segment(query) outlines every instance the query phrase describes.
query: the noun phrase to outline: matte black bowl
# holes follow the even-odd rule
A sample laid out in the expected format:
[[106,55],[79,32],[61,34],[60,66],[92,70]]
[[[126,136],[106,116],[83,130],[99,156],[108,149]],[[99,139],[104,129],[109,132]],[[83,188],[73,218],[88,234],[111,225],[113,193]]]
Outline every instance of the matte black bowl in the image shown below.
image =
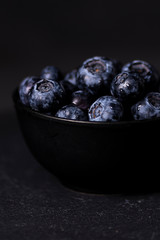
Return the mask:
[[160,161],[159,154],[160,144],[159,140],[160,132],[160,119],[137,121],[125,121],[109,123],[82,121],[67,120],[49,116],[34,111],[20,103],[17,88],[13,95],[14,104],[21,129],[25,140],[30,150],[38,161],[42,165],[56,176],[65,185],[78,190],[90,192],[111,192],[115,193],[120,192],[151,191],[156,189],[159,184],[159,171],[158,162]]

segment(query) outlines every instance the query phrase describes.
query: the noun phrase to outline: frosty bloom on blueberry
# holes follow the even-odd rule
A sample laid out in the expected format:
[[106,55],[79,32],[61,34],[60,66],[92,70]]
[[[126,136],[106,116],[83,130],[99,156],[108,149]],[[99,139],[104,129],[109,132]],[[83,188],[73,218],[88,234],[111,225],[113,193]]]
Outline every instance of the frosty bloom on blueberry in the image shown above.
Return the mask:
[[29,104],[29,95],[32,88],[37,81],[41,79],[40,78],[35,76],[29,76],[25,78],[21,81],[21,82],[19,86],[19,95],[20,99],[23,104],[28,106]]
[[55,115],[57,117],[68,119],[77,120],[83,120],[83,121],[87,120],[87,116],[86,113],[81,110],[81,109],[74,105],[71,104],[69,105],[64,106],[60,109],[59,109]]
[[122,68],[122,72],[130,72],[139,74],[144,80],[145,90],[148,91],[152,91],[156,89],[159,83],[159,74],[157,70],[149,63],[145,61],[139,60],[134,60],[130,62],[125,64]]
[[33,110],[44,112],[55,112],[55,110],[59,107],[62,102],[65,95],[64,89],[61,86],[58,82],[51,80],[43,79],[35,83],[30,96],[29,101],[30,105]]
[[61,80],[62,76],[62,73],[61,72],[57,67],[53,66],[47,66],[43,68],[41,72],[41,76],[39,76],[43,79],[48,79],[52,80],[57,81]]
[[123,107],[122,105],[115,97],[111,96],[103,96],[99,98],[98,98],[91,106],[89,110],[89,120],[92,121],[99,121],[112,122],[121,120],[121,119],[123,116]]
[[151,119],[152,118],[160,117],[160,93],[158,92],[151,92],[147,94],[146,97],[132,106],[131,111],[134,119],[137,120]]
[[108,58],[104,56],[95,56],[85,60],[79,66],[72,69],[65,74],[58,68],[52,65],[48,65],[42,69],[39,76],[29,76],[23,79],[19,85],[18,91],[19,93],[19,99],[22,104],[35,111],[41,112],[47,115],[54,116],[61,118],[76,120],[108,122],[150,119],[160,117],[160,75],[156,68],[148,62],[141,60],[134,60],[124,64],[120,61],[116,59]]
[[83,90],[84,89],[90,89],[96,92],[100,92],[104,90],[104,87],[108,92],[110,85],[110,84],[113,78],[116,74],[117,73],[115,61],[114,62],[110,59],[108,59],[104,57],[96,56],[97,57],[90,58],[84,61],[80,68],[78,69],[77,76],[77,80],[78,88]]

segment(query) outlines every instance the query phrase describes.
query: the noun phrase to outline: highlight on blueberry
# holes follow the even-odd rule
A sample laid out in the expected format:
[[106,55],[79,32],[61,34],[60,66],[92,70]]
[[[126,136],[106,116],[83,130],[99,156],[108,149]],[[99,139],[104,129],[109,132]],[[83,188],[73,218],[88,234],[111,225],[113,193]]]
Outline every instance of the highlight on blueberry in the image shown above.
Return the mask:
[[55,115],[56,117],[68,119],[75,120],[79,120],[84,121],[88,120],[87,114],[81,109],[74,105],[70,104],[70,105],[63,106],[63,107],[59,109]]
[[89,116],[89,121],[97,121],[112,122],[119,121],[122,119],[123,115],[123,106],[115,97],[111,96],[103,96],[99,98],[90,106],[88,114]]
[[47,79],[51,80],[58,81],[62,79],[62,74],[60,70],[56,67],[51,65],[44,67],[42,70],[40,75],[41,79]]
[[19,96],[21,101],[24,105],[29,106],[29,95],[31,90],[36,82],[40,80],[40,78],[36,76],[29,76],[25,78],[21,81],[21,82],[19,86]]
[[131,107],[132,117],[133,115],[134,120],[139,120],[150,119],[160,117],[160,92],[149,92],[145,97],[145,98],[135,104]]
[[109,91],[110,85],[113,78],[116,74],[117,72],[116,67],[116,63],[112,61],[112,60],[102,56],[95,56],[95,57],[85,60],[79,68],[77,72],[77,80],[78,88],[82,90],[85,89],[91,89],[92,91],[99,92]]
[[110,90],[112,95],[120,100],[120,101],[125,102],[134,102],[141,97],[144,92],[144,81],[138,74],[134,73],[127,72],[123,72],[116,75],[111,84],[111,88]]
[[29,100],[30,107],[34,110],[42,112],[55,112],[57,109],[62,103],[65,97],[65,92],[64,90],[58,82],[51,80],[43,79],[35,83],[30,95]]
[[93,101],[94,99],[94,95],[91,91],[83,90],[79,90],[74,92],[73,92],[71,96],[71,100],[72,104],[73,104],[80,108],[84,110],[88,110],[88,109]]

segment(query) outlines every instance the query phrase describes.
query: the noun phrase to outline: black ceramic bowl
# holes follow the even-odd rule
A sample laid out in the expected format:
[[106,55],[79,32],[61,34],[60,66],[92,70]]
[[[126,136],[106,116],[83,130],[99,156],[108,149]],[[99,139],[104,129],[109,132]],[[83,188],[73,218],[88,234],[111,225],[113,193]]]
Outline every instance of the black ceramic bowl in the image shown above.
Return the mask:
[[146,191],[154,190],[159,184],[159,171],[158,162],[160,161],[159,154],[160,145],[159,141],[160,131],[160,119],[135,121],[125,121],[109,123],[83,121],[67,120],[49,116],[33,111],[20,103],[18,94],[18,90],[15,90],[13,97],[15,107],[20,126],[26,143],[38,162],[60,179],[62,183],[75,189],[86,191],[99,192],[118,192]]

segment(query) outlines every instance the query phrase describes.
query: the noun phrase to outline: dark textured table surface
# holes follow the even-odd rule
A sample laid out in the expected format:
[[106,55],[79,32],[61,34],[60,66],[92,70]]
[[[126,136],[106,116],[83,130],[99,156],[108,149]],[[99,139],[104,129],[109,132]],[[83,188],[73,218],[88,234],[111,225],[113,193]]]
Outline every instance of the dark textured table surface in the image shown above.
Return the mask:
[[110,194],[100,195],[77,192],[66,188],[53,176],[49,173],[34,159],[26,146],[20,131],[16,117],[14,112],[0,115],[0,208],[0,240],[37,240],[47,240],[54,239],[58,240],[85,239],[99,240],[104,239],[111,240],[109,239],[119,240],[123,239],[130,240],[160,240],[160,193],[157,192],[153,193],[132,195]]

